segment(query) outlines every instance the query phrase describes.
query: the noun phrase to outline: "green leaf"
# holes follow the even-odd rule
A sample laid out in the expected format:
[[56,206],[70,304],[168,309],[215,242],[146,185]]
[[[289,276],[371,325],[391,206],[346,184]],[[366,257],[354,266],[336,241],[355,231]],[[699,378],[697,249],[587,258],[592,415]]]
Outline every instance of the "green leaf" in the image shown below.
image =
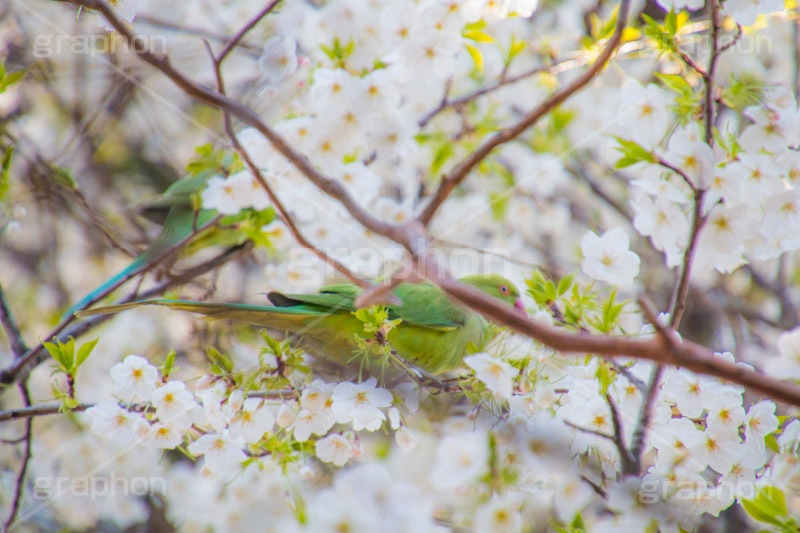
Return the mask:
[[439,146],[434,153],[433,160],[431,166],[431,170],[433,174],[438,174],[444,164],[454,153],[454,148],[452,143],[448,141],[441,144]]
[[468,31],[478,31],[483,29],[487,27],[487,23],[483,20],[482,19],[475,22],[471,23],[465,25],[465,30]]
[[571,528],[578,530],[584,530],[585,528],[585,524],[582,518],[582,516],[580,512],[578,512],[573,520],[570,525]]
[[83,344],[78,350],[76,360],[75,370],[83,364],[93,350],[100,338],[98,338]]
[[462,37],[478,42],[494,42],[494,39],[489,35],[481,31],[466,31],[462,33]]
[[74,337],[70,336],[65,344],[61,345],[62,352],[66,354],[68,358],[71,363],[69,368],[71,369],[74,368],[75,356],[75,341]]
[[778,445],[777,439],[774,433],[770,433],[764,437],[766,447],[776,453],[781,453]]
[[685,78],[679,75],[658,73],[656,71],[655,76],[671,90],[681,95],[687,96],[691,95],[694,91],[693,87],[688,82]]
[[4,77],[0,83],[0,93],[4,92],[7,89],[13,85],[21,81],[27,73],[27,69],[23,69],[14,72]]
[[68,411],[76,408],[79,404],[78,400],[65,396],[62,401],[61,411]]
[[221,353],[214,347],[207,347],[207,355],[212,363],[212,370],[219,374],[228,374],[232,372],[234,367],[232,360]]
[[645,14],[641,15],[645,23],[645,25],[643,29],[646,36],[654,42],[657,50],[664,52],[665,51],[673,52],[677,50],[678,42],[673,33],[671,33],[664,27],[663,27],[651,17]]
[[490,193],[490,209],[495,220],[502,221],[505,217],[511,195],[503,193]]
[[779,518],[787,516],[788,512],[785,500],[785,496],[781,490],[773,486],[761,487],[753,500],[742,499],[742,504],[747,513],[754,519],[758,521],[780,526],[785,522]]
[[596,373],[596,377],[600,384],[600,391],[602,395],[607,394],[609,387],[613,382],[613,377],[614,375],[610,368],[608,364],[604,362],[600,362],[597,369]]
[[351,38],[346,46],[342,46],[342,44],[338,37],[335,37],[331,46],[320,45],[320,47],[327,56],[339,66],[343,66],[347,58],[351,55],[354,50],[355,44],[353,39]]
[[508,62],[524,50],[526,45],[525,41],[519,40],[512,34],[510,47],[508,53]]
[[723,89],[720,98],[727,106],[733,109],[740,110],[750,106],[759,104],[764,101],[763,90],[768,85],[756,79],[737,78],[731,75],[729,87]]
[[623,155],[617,163],[617,167],[620,168],[641,162],[655,163],[656,159],[654,155],[636,142],[624,139],[620,137],[615,137],[620,145],[616,149],[623,154]]
[[185,169],[192,174],[197,175],[205,171],[216,173],[222,172],[225,168],[223,161],[225,152],[222,150],[216,152],[211,144],[209,143],[194,148],[197,156],[191,159]]
[[548,303],[553,302],[557,299],[557,293],[555,284],[551,281],[547,281],[545,285],[545,298]]
[[4,156],[0,165],[0,202],[4,199],[9,187],[9,172],[14,148],[11,144],[5,148]]
[[483,69],[484,63],[482,54],[479,49],[471,45],[466,45],[467,50],[472,58],[478,71],[482,71]]
[[674,36],[676,33],[678,28],[677,25],[677,18],[676,13],[673,6],[665,18],[664,29],[668,35]]
[[564,295],[569,289],[572,285],[576,276],[576,273],[571,273],[564,277],[560,280],[558,285],[557,292],[559,297]]
[[63,372],[68,372],[71,367],[71,363],[67,360],[61,350],[60,346],[50,342],[43,342],[42,344],[51,356],[58,364],[60,368]]
[[167,355],[164,365],[161,368],[162,376],[166,378],[170,375],[174,366],[175,359],[176,353],[173,348]]

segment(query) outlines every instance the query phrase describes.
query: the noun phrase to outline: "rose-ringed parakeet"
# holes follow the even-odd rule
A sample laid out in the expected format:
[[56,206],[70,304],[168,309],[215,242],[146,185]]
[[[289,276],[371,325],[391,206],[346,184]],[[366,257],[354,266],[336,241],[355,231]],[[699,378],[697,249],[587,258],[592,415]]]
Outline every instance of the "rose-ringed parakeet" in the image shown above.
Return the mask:
[[[229,319],[265,328],[274,334],[292,336],[307,350],[320,358],[329,358],[341,365],[350,362],[357,347],[356,335],[363,335],[364,323],[354,316],[355,300],[362,290],[348,283],[325,287],[315,294],[285,294],[271,291],[268,297],[273,306],[259,306],[240,304],[193,302],[172,300],[150,300],[78,312],[79,316],[112,313],[144,305],[157,305],[201,314],[214,319]],[[418,284],[400,284],[393,293],[402,303],[386,307],[390,319],[403,319],[398,325],[389,331],[387,338],[389,344],[403,360],[434,375],[459,368],[469,344],[480,345],[489,331],[489,325],[481,316],[454,303],[442,292],[430,283]],[[506,279],[498,275],[472,275],[460,280],[524,311],[517,288]]]
[[[139,205],[136,210],[139,214],[163,227],[161,233],[125,268],[88,294],[75,304],[65,313],[64,317],[70,316],[110,293],[119,283],[135,275],[175,251],[176,246],[191,236],[193,232],[198,232],[181,252],[189,254],[208,245],[217,245],[228,246],[238,244],[253,236],[253,232],[220,229],[211,224],[218,215],[217,211],[200,208],[200,195],[207,186],[209,179],[220,174],[211,169],[205,169],[189,175],[175,182],[160,195]],[[270,209],[256,214],[251,210],[246,210],[239,215],[224,217],[220,220],[220,227],[231,227],[250,216],[255,220],[251,225],[258,228],[274,220],[274,210]]]

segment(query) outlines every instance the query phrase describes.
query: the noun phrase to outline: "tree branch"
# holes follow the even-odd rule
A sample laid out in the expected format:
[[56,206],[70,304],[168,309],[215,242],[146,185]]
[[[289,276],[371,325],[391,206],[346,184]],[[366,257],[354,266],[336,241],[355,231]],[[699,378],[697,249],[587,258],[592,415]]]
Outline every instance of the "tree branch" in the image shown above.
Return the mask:
[[216,64],[221,64],[229,53],[237,46],[244,36],[268,14],[272,11],[281,0],[272,0],[246,24],[237,32],[215,59]]
[[437,211],[450,194],[454,188],[464,181],[474,167],[480,164],[494,149],[516,138],[548,113],[590,82],[605,66],[612,56],[621,42],[623,32],[627,23],[630,0],[620,0],[615,30],[603,49],[590,68],[566,87],[543,102],[512,127],[500,131],[494,134],[471,154],[455,166],[449,175],[443,178],[438,188],[431,199],[417,219],[421,223],[426,226],[431,222]]
[[[0,411],[0,422],[22,419],[32,419],[36,417],[79,412],[83,412],[96,405],[96,403],[82,402],[75,407],[67,411],[62,410],[62,404],[58,403],[33,406],[29,406],[23,408],[4,410]],[[248,397],[264,398],[269,399],[279,399],[296,398],[298,395],[295,390],[256,391],[248,393]],[[120,402],[118,405],[124,409],[129,411],[136,412],[154,411],[156,409],[149,404]]]
[[[23,451],[22,462],[15,483],[14,497],[13,498],[9,515],[3,527],[4,532],[9,531],[14,523],[21,507],[22,498],[24,491],[25,481],[32,454],[33,434],[32,419],[25,420],[25,432],[22,441],[24,445]],[[22,396],[25,408],[30,408],[31,404],[30,394],[27,383],[20,383],[18,386]]]
[[613,429],[613,434],[612,439],[620,456],[621,466],[623,476],[630,475],[639,475],[639,467],[638,463],[634,458],[626,446],[624,440],[624,433],[620,415],[617,407],[613,399],[610,394],[606,394],[605,399],[610,411]]
[[569,62],[579,61],[575,59],[563,59],[561,60],[555,60],[549,65],[534,68],[513,76],[503,76],[498,80],[457,98],[449,99],[446,91],[445,96],[437,107],[427,113],[418,123],[419,127],[424,127],[438,114],[444,110],[450,108],[459,108],[484,95],[542,72],[548,72]]
[[[308,249],[318,257],[353,282],[363,288],[368,288],[372,286],[370,282],[355,274],[345,265],[318,248],[304,236],[295,223],[293,218],[271,186],[266,180],[250,155],[239,141],[234,132],[230,113],[223,109],[224,127],[233,147],[245,162],[254,178],[265,191],[285,224],[299,245]],[[226,55],[223,53],[215,57],[206,43],[212,59],[218,90],[221,94],[225,95],[225,88],[221,67]],[[263,10],[257,18],[259,20],[268,13],[281,0],[275,0]],[[240,39],[247,31],[239,31]],[[245,28],[252,28],[256,23],[252,23]]]
[[10,311],[5,291],[0,284],[0,322],[4,329],[10,345],[12,353],[17,357],[21,357],[27,349],[18,327],[14,318]]

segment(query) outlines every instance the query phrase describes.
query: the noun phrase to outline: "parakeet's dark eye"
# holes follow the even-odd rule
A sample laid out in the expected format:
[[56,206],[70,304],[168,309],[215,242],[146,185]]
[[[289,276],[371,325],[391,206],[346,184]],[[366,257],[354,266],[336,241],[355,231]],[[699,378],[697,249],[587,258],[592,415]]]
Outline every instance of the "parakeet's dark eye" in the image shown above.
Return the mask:
[[505,294],[509,292],[508,286],[502,285],[499,289],[501,293],[503,293]]

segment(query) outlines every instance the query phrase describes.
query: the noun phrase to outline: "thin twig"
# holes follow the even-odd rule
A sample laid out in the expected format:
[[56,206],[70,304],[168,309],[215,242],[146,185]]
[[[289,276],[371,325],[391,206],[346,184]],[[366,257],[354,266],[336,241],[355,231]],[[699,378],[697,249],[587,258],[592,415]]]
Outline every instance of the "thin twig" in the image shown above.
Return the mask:
[[619,411],[611,395],[606,393],[605,399],[610,411],[613,430],[612,440],[614,443],[620,456],[621,466],[623,476],[630,475],[639,475],[639,469],[638,463],[626,446],[624,440],[624,432]]
[[[12,420],[26,419],[30,420],[36,417],[60,414],[83,412],[97,405],[96,403],[87,402],[83,402],[65,412],[61,403],[45,404],[33,406],[28,405],[27,407],[0,411],[0,422],[4,422]],[[265,391],[256,391],[248,393],[248,397],[280,400],[284,399],[297,397],[297,392],[292,390]],[[122,402],[117,405],[126,410],[133,412],[144,412],[155,409],[151,404],[137,403],[128,403]]]
[[698,189],[689,176],[681,169],[670,163],[657,155],[656,160],[659,165],[672,171],[679,175],[688,185],[692,191],[697,192]]
[[720,22],[720,11],[719,0],[710,0],[710,7],[709,7],[711,27],[710,37],[711,41],[711,52],[709,60],[709,65],[704,78],[705,84],[705,105],[704,109],[705,119],[705,140],[708,145],[713,147],[713,129],[716,117],[714,93],[715,91],[715,77],[717,65],[720,54],[719,42]]
[[437,107],[427,113],[418,123],[421,128],[425,126],[438,114],[444,110],[450,108],[459,108],[484,95],[542,72],[548,72],[560,66],[569,61],[578,61],[575,59],[564,59],[560,60],[554,60],[551,64],[534,68],[513,76],[502,76],[499,80],[495,81],[462,96],[452,99],[448,98],[448,90],[445,91],[445,95]]
[[[33,429],[31,420],[26,420],[24,434],[21,441],[24,445],[21,465],[16,478],[13,498],[9,514],[3,528],[4,532],[8,531],[15,521],[21,506],[27,472],[32,454]],[[23,338],[9,307],[4,290],[0,284],[0,320],[4,328],[16,361],[20,360],[27,350],[27,346]],[[22,381],[17,384],[25,407],[31,407],[31,398],[27,381]]]
[[[196,36],[206,39],[227,43],[231,41],[234,37],[219,34],[200,28],[185,26],[164,20],[149,14],[137,14],[136,22],[156,27]],[[240,42],[237,46],[253,51],[260,51],[261,48],[255,45]]]
[[281,0],[272,0],[246,24],[241,28],[227,44],[217,57],[216,62],[220,65],[229,53],[237,46],[244,36],[268,14],[272,11]]
[[[3,531],[7,532],[15,522],[21,507],[22,498],[24,493],[25,480],[32,455],[33,434],[32,419],[25,420],[25,431],[23,439],[24,445],[22,461],[15,483],[14,495],[9,515],[3,527]],[[23,382],[18,385],[25,407],[31,407],[31,400],[27,382]]]
[[593,193],[606,203],[624,218],[631,221],[633,217],[628,207],[623,203],[617,200],[607,193],[600,183],[591,176],[583,164],[578,164],[572,169],[572,174],[585,181]]
[[27,350],[26,346],[19,329],[13,316],[10,311],[5,291],[0,284],[0,322],[4,329],[10,345],[12,353],[18,358],[22,356]]
[[614,442],[615,439],[613,435],[608,434],[601,431],[583,427],[573,423],[565,419],[564,423],[569,426],[581,432],[589,434]]
[[689,241],[686,249],[684,253],[684,258],[677,284],[671,298],[670,305],[670,313],[671,327],[677,331],[680,324],[686,305],[690,281],[691,269],[700,233],[707,219],[702,213],[704,196],[704,191],[696,190],[694,197],[695,199],[694,204],[693,219]]

